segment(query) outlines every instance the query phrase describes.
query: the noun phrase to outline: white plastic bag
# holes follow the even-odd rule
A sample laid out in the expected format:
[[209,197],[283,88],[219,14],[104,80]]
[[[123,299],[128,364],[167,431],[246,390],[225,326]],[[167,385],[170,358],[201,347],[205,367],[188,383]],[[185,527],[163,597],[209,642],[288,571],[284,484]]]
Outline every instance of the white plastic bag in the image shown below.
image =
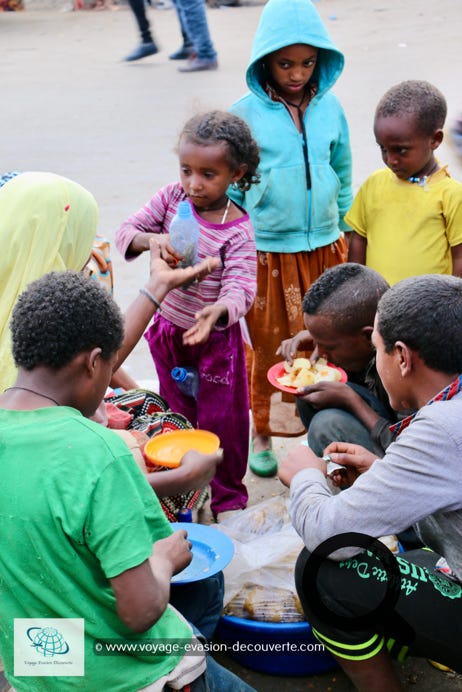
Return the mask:
[[225,614],[265,621],[278,622],[295,622],[304,620],[303,614],[296,591],[294,579],[294,569],[297,558],[304,545],[290,522],[287,496],[278,496],[238,513],[220,524],[218,528],[232,539],[235,547],[235,553],[231,562],[224,571],[225,581],[224,609]]

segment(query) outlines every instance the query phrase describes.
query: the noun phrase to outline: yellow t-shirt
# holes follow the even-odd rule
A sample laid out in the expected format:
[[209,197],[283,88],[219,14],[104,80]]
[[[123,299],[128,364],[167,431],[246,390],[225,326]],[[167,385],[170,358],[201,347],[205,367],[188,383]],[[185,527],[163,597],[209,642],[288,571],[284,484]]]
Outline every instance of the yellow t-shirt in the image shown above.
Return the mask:
[[375,171],[361,187],[345,220],[358,234],[367,239],[366,264],[381,274],[391,285],[404,278],[429,273],[452,274],[452,261],[451,248],[462,243],[462,184],[449,176],[446,166],[428,178],[424,185],[401,180],[388,168]]

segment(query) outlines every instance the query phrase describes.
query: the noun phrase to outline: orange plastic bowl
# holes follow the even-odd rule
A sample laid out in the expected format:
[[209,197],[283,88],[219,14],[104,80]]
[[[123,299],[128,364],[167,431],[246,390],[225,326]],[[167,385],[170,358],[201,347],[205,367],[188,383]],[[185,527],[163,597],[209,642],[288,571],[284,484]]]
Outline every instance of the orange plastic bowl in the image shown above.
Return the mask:
[[144,453],[147,458],[152,464],[169,468],[175,468],[180,465],[181,459],[187,451],[194,450],[204,453],[212,453],[218,450],[220,443],[219,437],[215,434],[209,431],[193,429],[185,429],[159,434],[149,440],[144,447]]

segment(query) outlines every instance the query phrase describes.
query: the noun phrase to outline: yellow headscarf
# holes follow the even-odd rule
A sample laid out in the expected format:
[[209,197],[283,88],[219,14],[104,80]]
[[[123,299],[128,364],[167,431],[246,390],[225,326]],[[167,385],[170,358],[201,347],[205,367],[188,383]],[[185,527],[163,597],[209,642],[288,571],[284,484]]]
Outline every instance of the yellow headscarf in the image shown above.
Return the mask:
[[30,282],[51,271],[81,270],[89,258],[97,227],[98,212],[95,199],[85,188],[70,180],[54,174],[42,172],[32,172],[19,175],[0,188],[0,392],[13,384],[16,376],[16,368],[12,357],[9,324],[12,311],[18,297]]

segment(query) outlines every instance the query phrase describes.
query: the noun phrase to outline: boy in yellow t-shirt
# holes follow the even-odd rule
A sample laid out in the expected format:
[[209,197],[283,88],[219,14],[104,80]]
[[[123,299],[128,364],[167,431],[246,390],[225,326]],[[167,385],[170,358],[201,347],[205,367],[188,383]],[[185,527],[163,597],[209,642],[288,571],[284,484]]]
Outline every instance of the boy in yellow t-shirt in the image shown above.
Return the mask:
[[446,100],[439,90],[428,82],[411,80],[403,82],[389,89],[377,105],[374,122],[374,133],[387,168],[374,172],[361,187],[345,220],[353,229],[350,236],[349,261],[364,264],[379,272],[391,285],[410,276],[432,273],[462,275],[462,184],[450,177],[446,166],[441,167],[433,154],[443,140],[443,128],[447,111]]

